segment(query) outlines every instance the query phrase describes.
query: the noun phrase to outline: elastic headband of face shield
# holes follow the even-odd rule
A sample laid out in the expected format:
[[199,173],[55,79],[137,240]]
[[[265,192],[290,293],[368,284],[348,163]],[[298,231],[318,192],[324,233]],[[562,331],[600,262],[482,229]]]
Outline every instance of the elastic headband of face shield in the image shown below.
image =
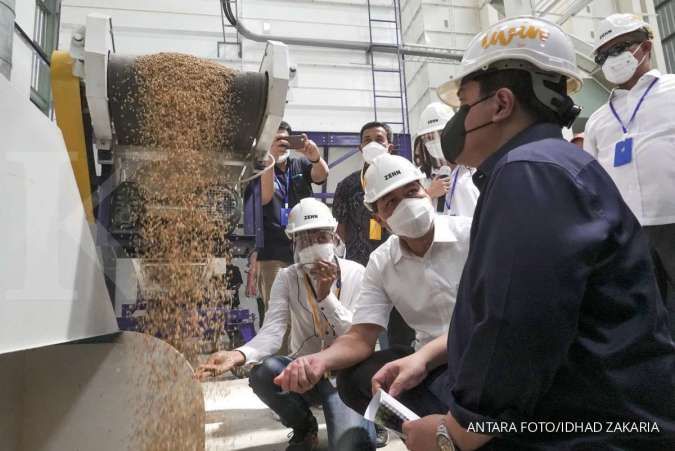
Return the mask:
[[558,124],[562,127],[570,127],[582,110],[568,95],[561,94],[560,87],[565,86],[567,78],[561,74],[551,72],[543,71],[527,61],[521,60],[504,60],[492,64],[483,70],[475,72],[464,77],[462,83],[479,78],[503,70],[522,70],[530,73],[532,84],[532,88],[536,98],[542,105],[552,111],[558,119]]

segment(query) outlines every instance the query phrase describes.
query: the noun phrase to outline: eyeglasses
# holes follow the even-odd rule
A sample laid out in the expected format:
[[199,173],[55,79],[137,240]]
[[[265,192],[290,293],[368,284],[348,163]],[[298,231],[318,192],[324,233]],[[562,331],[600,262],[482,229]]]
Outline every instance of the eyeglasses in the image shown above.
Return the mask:
[[641,44],[641,41],[626,41],[615,44],[615,45],[597,53],[594,59],[595,63],[599,65],[603,65],[607,59],[611,56],[616,56],[622,53],[634,45]]

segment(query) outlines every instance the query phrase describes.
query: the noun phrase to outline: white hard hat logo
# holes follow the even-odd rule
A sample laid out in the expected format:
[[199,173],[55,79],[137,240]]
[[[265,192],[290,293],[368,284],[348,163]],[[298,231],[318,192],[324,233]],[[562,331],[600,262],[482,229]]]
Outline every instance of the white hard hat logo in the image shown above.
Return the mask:
[[318,215],[305,215],[304,218],[304,220],[318,219]]
[[390,180],[390,179],[398,175],[401,175],[401,171],[399,170],[397,170],[384,175],[384,180]]
[[532,25],[528,26],[522,25],[523,26],[511,27],[505,30],[494,31],[490,34],[486,34],[481,41],[481,46],[485,49],[494,45],[509,46],[514,38],[538,40],[545,42],[549,36],[549,32],[542,28]]

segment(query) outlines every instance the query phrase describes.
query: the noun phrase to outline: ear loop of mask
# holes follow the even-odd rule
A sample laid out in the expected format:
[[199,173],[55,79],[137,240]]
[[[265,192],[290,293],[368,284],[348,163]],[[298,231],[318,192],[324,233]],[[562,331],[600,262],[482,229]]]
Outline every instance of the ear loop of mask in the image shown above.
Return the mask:
[[[649,54],[650,53],[645,53],[642,58],[638,63],[638,67],[642,65],[645,59]],[[632,52],[633,57],[635,57],[635,53],[641,48],[645,41],[642,41],[635,50],[636,51]],[[651,51],[650,52],[651,54]]]
[[[471,104],[463,106],[468,107],[465,117],[468,116],[470,110],[476,105],[483,102],[496,95],[496,91],[488,95]],[[465,136],[472,132],[473,132],[490,125],[495,122],[491,120],[488,122],[468,130],[465,130],[464,135]]]

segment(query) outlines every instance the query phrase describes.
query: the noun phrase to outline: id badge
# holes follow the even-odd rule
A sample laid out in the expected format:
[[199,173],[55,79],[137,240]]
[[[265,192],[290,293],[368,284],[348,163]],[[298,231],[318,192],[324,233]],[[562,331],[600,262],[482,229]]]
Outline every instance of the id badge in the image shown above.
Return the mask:
[[370,220],[369,227],[369,239],[372,240],[376,240],[378,241],[382,239],[382,230],[381,226],[376,220],[371,218]]
[[632,137],[628,137],[621,141],[617,142],[615,148],[614,163],[614,167],[624,166],[632,161],[633,139]]
[[280,210],[280,225],[284,227],[288,225],[288,218],[290,209],[282,207]]

